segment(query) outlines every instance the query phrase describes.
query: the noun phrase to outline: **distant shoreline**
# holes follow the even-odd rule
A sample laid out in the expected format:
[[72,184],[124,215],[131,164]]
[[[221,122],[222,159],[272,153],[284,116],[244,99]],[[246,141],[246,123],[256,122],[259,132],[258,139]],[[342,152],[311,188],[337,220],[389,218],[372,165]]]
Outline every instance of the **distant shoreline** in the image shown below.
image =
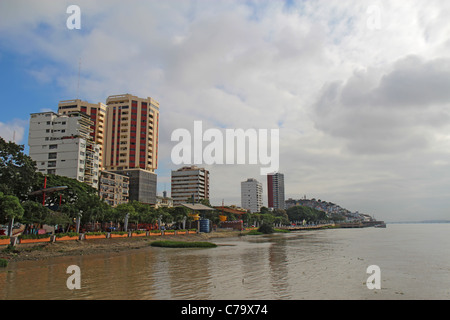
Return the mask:
[[386,222],[386,224],[445,224],[450,223],[450,220],[425,220],[423,221],[402,221]]

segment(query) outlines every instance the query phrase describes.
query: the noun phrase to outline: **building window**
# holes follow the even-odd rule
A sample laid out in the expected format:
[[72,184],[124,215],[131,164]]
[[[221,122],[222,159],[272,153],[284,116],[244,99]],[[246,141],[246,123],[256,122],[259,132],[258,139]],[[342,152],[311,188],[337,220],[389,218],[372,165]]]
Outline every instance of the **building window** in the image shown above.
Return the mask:
[[57,149],[58,145],[54,144],[55,145],[49,145],[49,149]]
[[56,161],[49,161],[47,167],[56,167]]
[[57,153],[49,153],[48,155],[48,159],[56,159],[57,157]]

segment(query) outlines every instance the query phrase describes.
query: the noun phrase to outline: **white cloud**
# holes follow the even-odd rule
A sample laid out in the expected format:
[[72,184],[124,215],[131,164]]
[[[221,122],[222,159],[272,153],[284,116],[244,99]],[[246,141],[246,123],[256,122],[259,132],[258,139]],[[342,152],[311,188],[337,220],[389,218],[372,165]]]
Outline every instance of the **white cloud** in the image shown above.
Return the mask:
[[15,119],[6,123],[0,122],[0,135],[4,140],[14,142],[18,144],[25,144],[26,142],[24,141],[25,135],[24,137],[26,127],[28,124],[28,120]]
[[[437,0],[400,2],[343,0],[295,1],[288,7],[280,1],[135,1],[131,4],[120,1],[79,1],[82,15],[82,29],[69,31],[65,26],[67,3],[48,1],[1,1],[0,6],[0,40],[29,58],[30,73],[41,81],[52,81],[63,89],[61,100],[73,98],[76,93],[78,62],[81,57],[80,97],[94,102],[103,101],[108,95],[129,92],[143,97],[151,96],[161,102],[160,165],[160,181],[168,181],[171,149],[170,133],[178,127],[191,128],[194,120],[202,120],[209,126],[236,128],[273,128],[281,126],[281,171],[285,172],[287,195],[298,197],[305,194],[343,204],[350,209],[395,217],[417,210],[450,185],[439,179],[439,170],[448,169],[445,148],[449,148],[447,112],[450,46],[449,3]],[[253,175],[265,185],[265,179],[258,176],[259,166],[211,167],[211,192],[214,202],[221,203],[223,197],[239,204],[239,182]],[[368,8],[371,4],[380,8],[380,29],[367,28]],[[415,186],[425,200],[410,197],[404,186]],[[380,199],[389,196],[392,211],[388,212]],[[434,215],[442,217],[445,213],[441,201]],[[417,205],[402,206],[403,201],[418,201]],[[439,161],[434,170],[420,170]]]

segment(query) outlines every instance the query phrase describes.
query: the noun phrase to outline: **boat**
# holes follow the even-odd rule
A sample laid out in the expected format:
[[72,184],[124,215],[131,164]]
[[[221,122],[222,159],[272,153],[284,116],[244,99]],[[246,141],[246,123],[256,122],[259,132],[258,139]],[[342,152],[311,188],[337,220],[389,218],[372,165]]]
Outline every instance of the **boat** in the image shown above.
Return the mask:
[[373,226],[376,228],[386,228],[386,224],[385,223],[381,223]]

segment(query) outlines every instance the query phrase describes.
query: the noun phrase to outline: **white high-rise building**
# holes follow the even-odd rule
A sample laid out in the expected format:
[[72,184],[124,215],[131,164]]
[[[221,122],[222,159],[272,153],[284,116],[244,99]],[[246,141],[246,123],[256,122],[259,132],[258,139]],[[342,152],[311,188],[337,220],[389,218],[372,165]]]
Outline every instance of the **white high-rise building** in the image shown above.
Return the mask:
[[241,182],[241,207],[248,210],[252,213],[260,212],[260,210],[263,204],[262,197],[262,184],[255,179],[250,178],[245,181]]
[[76,112],[65,115],[60,115],[53,112],[31,113],[28,142],[29,148],[29,155],[36,163],[38,171],[44,174],[54,174],[71,178],[84,182],[98,189],[100,164],[99,159],[99,154],[100,150],[99,145],[95,144],[91,137],[91,131],[92,121],[85,113]]

